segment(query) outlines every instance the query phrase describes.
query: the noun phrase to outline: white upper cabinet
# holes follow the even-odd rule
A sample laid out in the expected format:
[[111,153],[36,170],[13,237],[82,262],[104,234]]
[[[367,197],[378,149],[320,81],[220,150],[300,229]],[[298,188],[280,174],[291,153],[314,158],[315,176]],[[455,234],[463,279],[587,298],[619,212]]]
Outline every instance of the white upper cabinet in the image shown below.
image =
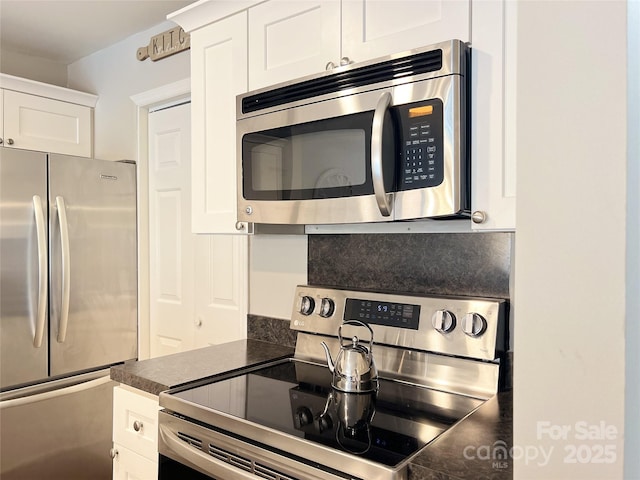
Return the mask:
[[515,230],[516,170],[515,144],[516,132],[515,114],[516,62],[515,53],[517,48],[515,30],[518,3],[507,0],[484,0],[473,3],[472,33],[471,130],[472,185],[472,203],[473,221],[472,226],[474,230]]
[[93,153],[93,108],[97,100],[96,96],[6,75],[2,75],[0,84],[3,88],[0,92],[2,99],[0,113],[0,137],[2,146],[87,157],[91,157]]
[[330,60],[338,63],[340,55],[340,1],[289,1],[273,0],[249,9],[249,91],[321,71]]
[[451,39],[469,40],[470,20],[470,1],[433,0],[417,2],[413,0],[378,1],[370,0],[349,0],[341,2],[334,0],[287,1],[283,0],[273,0],[249,8],[249,91],[323,71],[329,66],[338,66],[342,63],[359,62]]
[[247,91],[247,13],[244,11],[191,32],[192,117],[192,232],[197,233],[246,233],[246,225],[236,225],[236,142],[235,137],[236,95]]
[[470,0],[429,0],[425,1],[405,0],[384,1],[374,0],[347,0],[342,2],[342,55],[352,61],[358,62],[452,39],[456,39],[466,42],[470,40]]
[[514,33],[518,3],[507,0],[405,0],[272,0],[265,2],[238,0],[238,2],[197,2],[191,7],[174,15],[172,19],[191,32],[193,123],[193,230],[199,233],[245,233],[247,225],[236,228],[236,172],[235,95],[324,71],[328,63],[359,62],[452,39],[470,42],[472,47],[471,90],[471,135],[472,193],[471,206],[475,221],[470,223],[475,230],[515,230],[515,129],[516,37]]

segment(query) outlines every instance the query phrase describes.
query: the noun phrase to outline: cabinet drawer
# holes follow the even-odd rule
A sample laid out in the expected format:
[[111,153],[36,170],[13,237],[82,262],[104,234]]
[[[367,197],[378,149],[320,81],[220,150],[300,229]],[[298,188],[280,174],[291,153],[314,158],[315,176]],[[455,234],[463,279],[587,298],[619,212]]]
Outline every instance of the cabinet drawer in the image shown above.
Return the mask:
[[135,480],[156,479],[158,475],[158,465],[157,460],[153,461],[141,456],[121,445],[115,443],[114,449],[118,452],[113,461],[112,480]]
[[114,387],[113,439],[115,443],[125,447],[153,461],[157,461],[157,445],[158,411],[159,407],[158,398],[153,396],[147,396],[144,392],[136,393],[121,387]]

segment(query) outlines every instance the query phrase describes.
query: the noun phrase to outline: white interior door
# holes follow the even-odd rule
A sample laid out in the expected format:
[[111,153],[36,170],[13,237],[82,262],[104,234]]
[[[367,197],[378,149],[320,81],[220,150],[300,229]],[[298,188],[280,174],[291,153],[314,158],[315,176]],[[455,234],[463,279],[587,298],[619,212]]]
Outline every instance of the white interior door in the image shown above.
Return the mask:
[[175,353],[193,348],[193,331],[190,320],[194,318],[195,298],[194,288],[195,238],[191,233],[190,222],[191,203],[190,176],[191,169],[190,162],[191,148],[190,103],[150,113],[148,118],[149,138],[149,213],[150,299],[150,357]]
[[227,235],[193,234],[191,228],[191,158],[190,103],[150,113],[148,118],[149,140],[149,230],[150,355],[154,357],[225,342],[246,338],[246,319],[248,307],[248,239],[246,235]]

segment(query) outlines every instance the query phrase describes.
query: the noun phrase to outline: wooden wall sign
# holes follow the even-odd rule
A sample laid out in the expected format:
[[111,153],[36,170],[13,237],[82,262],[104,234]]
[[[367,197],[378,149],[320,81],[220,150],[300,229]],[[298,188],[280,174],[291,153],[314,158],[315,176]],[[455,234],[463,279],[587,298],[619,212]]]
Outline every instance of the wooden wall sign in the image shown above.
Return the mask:
[[150,57],[152,61],[156,61],[174,54],[190,49],[190,34],[186,33],[182,27],[176,27],[151,37],[149,45],[144,47],[138,48],[137,53],[138,60],[142,61]]

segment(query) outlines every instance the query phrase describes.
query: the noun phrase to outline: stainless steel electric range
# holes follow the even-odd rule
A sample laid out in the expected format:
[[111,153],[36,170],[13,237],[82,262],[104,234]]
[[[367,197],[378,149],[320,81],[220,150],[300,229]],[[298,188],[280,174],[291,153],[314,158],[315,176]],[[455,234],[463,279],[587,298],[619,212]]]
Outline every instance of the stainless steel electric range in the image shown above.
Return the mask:
[[[498,391],[506,340],[505,301],[485,298],[417,296],[300,286],[296,289],[290,327],[298,332],[294,357],[161,393],[159,426],[160,480],[187,479],[321,479],[397,480],[407,478],[407,466],[413,456],[457,422],[467,416]],[[334,358],[351,341],[362,346],[372,354],[379,377],[375,391],[354,394],[332,388],[332,378],[322,346],[324,340]],[[342,323],[353,320],[364,322],[371,327],[373,343],[367,334],[361,339],[363,328],[347,324],[341,328],[342,344],[336,338]]]

